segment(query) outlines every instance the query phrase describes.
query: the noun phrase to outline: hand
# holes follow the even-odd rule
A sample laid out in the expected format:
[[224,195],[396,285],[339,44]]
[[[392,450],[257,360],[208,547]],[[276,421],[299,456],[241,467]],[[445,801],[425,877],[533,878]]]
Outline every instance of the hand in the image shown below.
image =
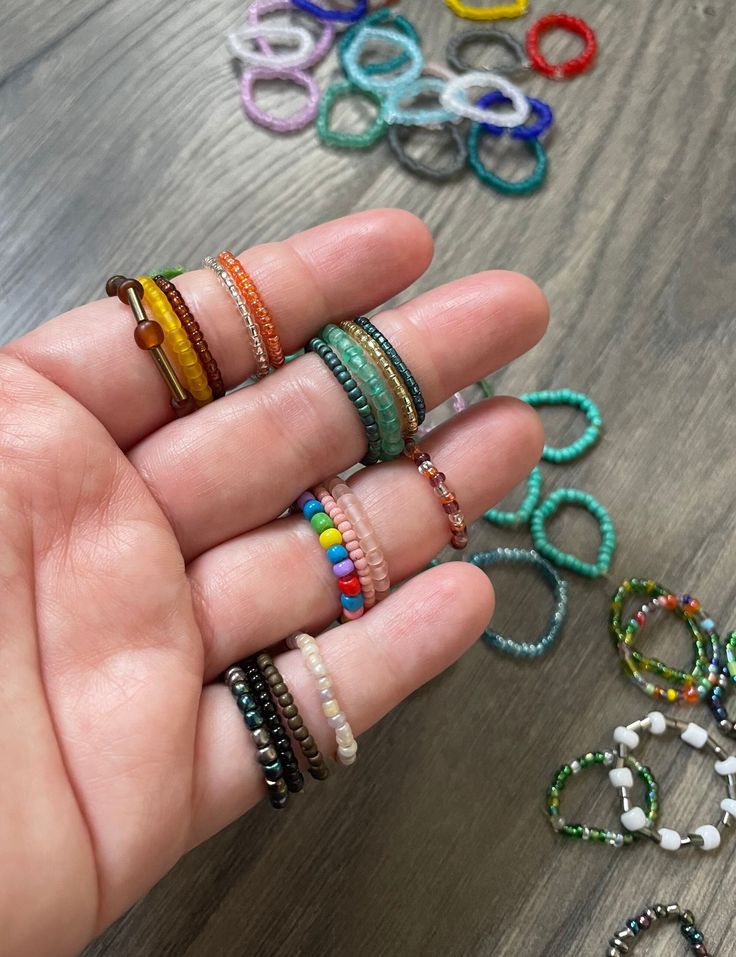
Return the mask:
[[[2,851],[0,917],[6,957],[74,954],[158,880],[189,849],[240,815],[266,794],[249,735],[227,689],[214,679],[230,664],[301,629],[317,634],[337,616],[335,581],[311,530],[301,517],[277,518],[305,488],[361,459],[364,437],[350,404],[318,356],[306,355],[261,382],[176,421],[150,359],[134,345],[132,315],[118,300],[101,300],[63,315],[0,350],[0,588],[3,597],[0,636],[0,847]],[[482,571],[458,561],[420,573],[361,619],[331,631],[319,640],[341,702],[357,735],[460,655],[484,629],[494,608],[491,586]],[[286,351],[296,351],[323,324],[372,310],[416,280],[431,260],[431,239],[421,223],[405,212],[384,210],[350,216],[275,244],[255,247],[242,257],[275,317]],[[548,307],[538,288],[519,275],[492,271],[451,283],[381,314],[378,320],[421,383],[429,409],[528,350],[544,332]],[[469,520],[475,519],[529,473],[541,451],[541,429],[533,411],[513,399],[486,400],[437,430],[423,443],[448,477]],[[363,470],[354,481],[386,552],[394,583],[418,573],[449,539],[446,519],[429,487],[404,460]],[[176,280],[206,335],[230,387],[253,372],[248,340],[232,303],[213,275],[198,270]],[[334,753],[334,742],[298,650],[276,656],[308,726],[325,753]]]

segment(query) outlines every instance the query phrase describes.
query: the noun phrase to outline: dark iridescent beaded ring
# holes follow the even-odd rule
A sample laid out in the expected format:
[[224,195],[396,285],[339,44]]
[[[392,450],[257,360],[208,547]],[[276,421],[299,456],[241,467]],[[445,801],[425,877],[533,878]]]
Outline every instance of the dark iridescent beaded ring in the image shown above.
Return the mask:
[[391,343],[372,323],[367,317],[357,317],[353,321],[372,337],[383,351],[402,379],[412,398],[420,426],[426,417],[426,407],[422,392],[416,380],[403,360]]
[[693,953],[697,957],[709,957],[704,941],[704,936],[696,927],[693,913],[688,910],[681,910],[677,903],[667,905],[657,904],[645,908],[636,916],[626,920],[623,927],[614,934],[607,944],[606,957],[617,957],[630,952],[637,937],[644,931],[648,930],[659,920],[675,919],[679,922],[681,934],[690,945]]

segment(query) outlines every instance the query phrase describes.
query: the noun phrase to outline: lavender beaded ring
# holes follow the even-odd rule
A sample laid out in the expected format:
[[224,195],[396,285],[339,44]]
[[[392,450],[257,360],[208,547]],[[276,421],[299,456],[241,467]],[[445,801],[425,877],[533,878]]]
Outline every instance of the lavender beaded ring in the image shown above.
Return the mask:
[[[256,66],[243,71],[241,78],[241,100],[245,114],[254,122],[273,131],[282,133],[300,130],[312,122],[317,115],[320,99],[320,91],[316,80],[309,74],[302,70],[294,68],[286,69],[275,69],[270,67]],[[279,117],[266,112],[256,104],[253,91],[254,82],[269,79],[280,79],[304,87],[308,96],[307,102],[302,109],[288,117]]]

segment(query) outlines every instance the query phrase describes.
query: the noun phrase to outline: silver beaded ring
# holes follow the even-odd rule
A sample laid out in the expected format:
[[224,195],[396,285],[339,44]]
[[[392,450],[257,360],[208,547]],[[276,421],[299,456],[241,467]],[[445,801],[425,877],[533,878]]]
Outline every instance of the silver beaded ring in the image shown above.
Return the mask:
[[250,312],[248,306],[229,273],[215,257],[206,257],[203,262],[204,267],[212,270],[233,300],[251,340],[257,370],[256,374],[259,379],[268,375],[269,369],[269,362],[263,339],[259,328]]
[[[618,757],[615,768],[609,773],[610,782],[618,791],[622,807],[621,822],[628,831],[639,833],[651,839],[665,850],[675,851],[685,846],[697,847],[704,851],[715,850],[721,844],[721,831],[736,824],[736,757],[726,754],[715,739],[703,728],[696,723],[665,717],[661,712],[653,711],[643,718],[626,726],[620,726],[615,729],[614,740]],[[715,771],[726,782],[726,796],[721,802],[721,815],[717,823],[703,825],[684,836],[677,831],[669,828],[652,828],[642,808],[631,803],[630,788],[633,784],[630,771],[624,767],[625,760],[639,745],[642,730],[654,735],[661,735],[669,731],[676,731],[684,743],[699,750],[707,747],[715,758]]]

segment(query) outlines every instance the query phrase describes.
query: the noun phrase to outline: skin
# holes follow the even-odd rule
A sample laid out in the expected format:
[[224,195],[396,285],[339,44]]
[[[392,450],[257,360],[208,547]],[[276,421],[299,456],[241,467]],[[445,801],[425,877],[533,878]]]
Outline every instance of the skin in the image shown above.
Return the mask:
[[[131,312],[117,300],[101,300],[60,316],[0,350],[0,753],[3,757],[0,779],[0,924],[7,957],[74,954],[150,888],[187,851],[262,800],[265,791],[240,714],[217,676],[236,659],[274,645],[279,665],[321,750],[334,754],[334,740],[298,651],[282,651],[284,636],[301,629],[318,635],[336,616],[336,590],[330,569],[303,518],[278,518],[304,488],[357,462],[364,452],[362,431],[337,382],[316,356],[307,354],[269,378],[173,422],[162,382],[133,340]],[[367,469],[353,480],[384,546],[394,584],[414,576],[365,617],[331,631],[319,641],[342,705],[356,733],[363,732],[411,692],[455,661],[484,629],[494,609],[491,585],[480,569],[455,562],[417,574],[448,540],[446,519],[429,487],[404,460]],[[254,247],[241,256],[276,320],[286,352],[296,351],[322,324],[376,309],[416,280],[432,260],[432,240],[422,223],[402,210],[376,210],[325,224],[281,243]],[[489,272],[461,279],[377,315],[376,323],[392,340],[422,386],[429,408],[524,353],[541,338],[547,322],[547,304],[536,285],[518,274]],[[423,444],[447,474],[469,521],[482,514],[528,474],[541,453],[542,431],[535,412],[512,398],[487,399],[433,432]],[[198,271],[177,279],[231,387],[253,372],[248,341],[233,305],[212,274]]]

